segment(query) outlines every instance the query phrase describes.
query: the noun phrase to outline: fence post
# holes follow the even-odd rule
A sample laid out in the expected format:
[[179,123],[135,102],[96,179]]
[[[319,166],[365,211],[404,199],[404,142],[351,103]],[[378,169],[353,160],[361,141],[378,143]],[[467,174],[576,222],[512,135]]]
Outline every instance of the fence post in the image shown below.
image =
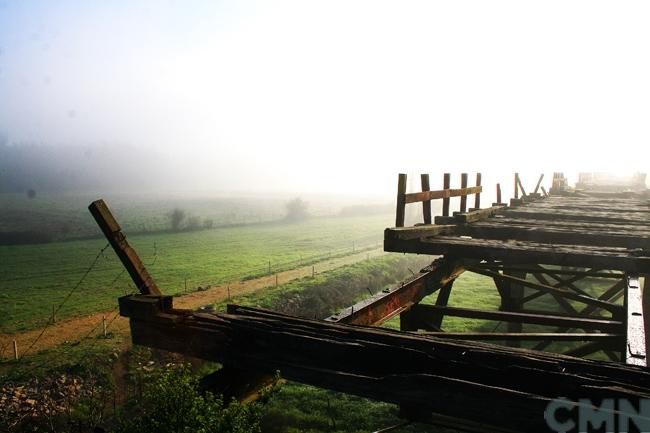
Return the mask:
[[230,291],[230,286],[228,283],[227,288],[227,292],[228,300],[232,299],[231,298]]
[[396,227],[404,227],[405,214],[406,200],[405,195],[406,193],[407,175],[402,173],[398,175],[398,189],[397,194],[396,217]]
[[502,203],[501,190],[500,183],[497,183],[496,186],[496,192],[497,204],[501,204]]
[[55,323],[56,319],[55,313],[56,315],[56,309],[54,303],[52,306],[52,323]]
[[[422,202],[423,210],[423,216],[424,224],[431,224],[432,220],[431,209],[431,200],[425,200]],[[421,184],[423,192],[430,191],[429,174],[421,174]]]
[[268,274],[271,275],[271,260],[269,260],[268,263]]
[[185,278],[184,281],[184,290],[186,294],[187,292],[187,278]]
[[[475,201],[474,208],[479,210],[480,206],[480,197],[481,193],[477,192],[475,195]],[[481,186],[482,177],[481,173],[477,173],[476,176],[476,186],[479,187]]]
[[15,340],[13,340],[13,344],[14,358],[16,360],[18,360],[18,350],[17,341]]
[[[467,209],[467,194],[462,194],[460,200],[460,211],[461,213],[465,213]],[[462,173],[461,176],[461,189],[466,188],[467,188],[468,174],[466,173]]]
[[[442,213],[443,211],[443,216],[449,216],[450,200],[450,198],[446,197],[447,198],[443,198],[443,206]],[[450,183],[451,177],[450,173],[444,173],[443,180],[443,189],[448,190],[446,189],[450,189]]]
[[278,275],[276,272],[275,277],[275,287],[278,287]]
[[314,277],[315,273],[315,268],[313,264],[312,266],[312,278]]
[[104,314],[102,317],[103,335],[105,339],[107,336],[107,330],[106,317]]

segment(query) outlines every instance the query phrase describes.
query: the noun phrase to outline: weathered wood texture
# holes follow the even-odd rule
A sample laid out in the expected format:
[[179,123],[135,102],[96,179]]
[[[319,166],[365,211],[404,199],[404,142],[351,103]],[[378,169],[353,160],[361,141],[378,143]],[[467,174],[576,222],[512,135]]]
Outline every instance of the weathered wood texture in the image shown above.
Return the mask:
[[150,294],[157,295],[161,294],[153,279],[135,251],[129,244],[118,223],[103,200],[99,200],[92,202],[89,206],[89,210],[102,231],[138,289],[143,294]]
[[421,412],[434,413],[460,421],[465,420],[482,424],[485,431],[495,430],[537,432],[550,431],[543,417],[547,403],[560,396],[575,400],[587,396],[594,398],[625,398],[635,400],[650,397],[650,372],[640,367],[608,362],[597,362],[558,355],[405,333],[383,329],[337,324],[291,317],[265,311],[235,306],[230,306],[227,314],[187,314],[166,308],[151,316],[148,303],[145,313],[138,314],[138,297],[120,298],[121,311],[131,313],[131,330],[134,343],[182,353],[257,371],[280,371],[285,378],[322,387],[416,408]]

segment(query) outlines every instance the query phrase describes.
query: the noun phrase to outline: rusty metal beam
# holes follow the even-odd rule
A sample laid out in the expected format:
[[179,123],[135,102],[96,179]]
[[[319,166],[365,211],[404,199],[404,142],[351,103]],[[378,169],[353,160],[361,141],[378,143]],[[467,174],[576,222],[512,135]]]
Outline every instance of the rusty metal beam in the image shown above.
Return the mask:
[[435,292],[458,277],[464,270],[459,261],[451,259],[441,258],[436,260],[420,274],[396,287],[382,291],[340,312],[325,319],[326,322],[366,325],[379,325],[405,311],[425,297]]

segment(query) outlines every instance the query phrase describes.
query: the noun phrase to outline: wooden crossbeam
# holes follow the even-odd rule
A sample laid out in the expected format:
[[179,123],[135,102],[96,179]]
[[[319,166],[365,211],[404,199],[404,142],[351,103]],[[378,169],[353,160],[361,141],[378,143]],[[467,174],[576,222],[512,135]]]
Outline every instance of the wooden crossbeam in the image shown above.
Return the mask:
[[467,195],[479,193],[482,191],[482,186],[476,186],[472,187],[466,187],[454,189],[447,189],[432,191],[409,193],[405,195],[405,202],[406,204],[431,200],[436,199],[442,199],[456,197],[466,197]]
[[537,341],[541,340],[545,341],[549,340],[555,342],[566,341],[578,341],[582,342],[597,341],[606,341],[612,345],[620,341],[624,336],[620,334],[600,333],[543,333],[539,332],[535,333],[517,332],[512,333],[484,332],[425,332],[420,334],[446,339],[480,341]]
[[[622,334],[624,326],[623,322],[614,320],[564,315],[553,313],[542,313],[499,311],[488,311],[468,308],[421,304],[412,305],[409,311],[416,323],[426,325],[431,322],[430,318],[440,315],[444,316],[507,322],[548,326],[562,326],[579,329],[614,332]],[[418,329],[428,329],[426,326]]]
[[476,267],[466,267],[466,270],[494,278],[518,283],[523,286],[527,287],[548,293],[557,295],[562,297],[589,305],[597,306],[613,313],[614,314],[620,314],[622,310],[621,306],[597,299],[572,292],[567,290],[563,290],[546,284],[536,283],[520,278],[515,277],[508,275],[504,275],[497,272],[487,270]]

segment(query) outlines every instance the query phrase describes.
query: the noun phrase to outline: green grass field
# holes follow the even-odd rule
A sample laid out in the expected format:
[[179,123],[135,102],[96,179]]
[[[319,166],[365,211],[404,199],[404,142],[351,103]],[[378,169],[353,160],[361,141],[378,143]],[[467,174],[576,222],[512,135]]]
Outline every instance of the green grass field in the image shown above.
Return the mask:
[[[165,294],[183,293],[186,279],[189,288],[265,275],[271,260],[271,272],[289,269],[327,257],[352,253],[354,247],[356,251],[380,245],[384,228],[391,224],[389,216],[313,218],[299,223],[273,223],[188,232],[137,235],[128,238]],[[0,247],[0,332],[14,332],[44,325],[51,315],[53,305],[58,305],[66,295],[79,281],[106,242],[102,239]],[[58,319],[111,309],[115,306],[117,297],[135,289],[113,253],[109,247],[99,258],[94,268],[58,313]]]

